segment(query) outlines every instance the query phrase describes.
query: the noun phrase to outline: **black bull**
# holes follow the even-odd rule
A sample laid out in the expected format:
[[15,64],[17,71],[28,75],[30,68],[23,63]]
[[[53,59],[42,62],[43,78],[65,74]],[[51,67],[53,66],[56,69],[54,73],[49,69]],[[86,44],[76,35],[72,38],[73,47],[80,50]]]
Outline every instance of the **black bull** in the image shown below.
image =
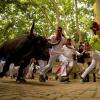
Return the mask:
[[47,42],[49,41],[45,38],[41,36],[33,34],[33,30],[32,32],[33,27],[32,27],[30,32],[28,33],[30,34],[25,35],[14,40],[8,41],[3,44],[2,46],[1,44],[0,51],[0,59],[3,58],[7,61],[6,62],[3,68],[3,72],[0,73],[0,77],[3,77],[5,74],[9,69],[9,65],[12,63],[16,64],[14,65],[18,65],[20,66],[17,78],[17,80],[22,80],[23,78],[23,72],[25,68],[29,63],[31,58],[35,58],[37,60],[41,59],[44,60],[48,60],[49,58],[49,49],[51,46],[51,44]]

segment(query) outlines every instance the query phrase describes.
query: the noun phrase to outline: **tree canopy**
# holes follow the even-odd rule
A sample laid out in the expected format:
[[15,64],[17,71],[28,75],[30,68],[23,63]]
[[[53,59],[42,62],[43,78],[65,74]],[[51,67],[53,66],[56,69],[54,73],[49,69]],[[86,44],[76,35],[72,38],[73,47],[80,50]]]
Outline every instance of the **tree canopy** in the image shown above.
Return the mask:
[[92,6],[93,6],[94,0],[0,0],[0,43],[1,43],[10,39],[16,38],[16,37],[21,35],[30,30],[33,20],[35,21],[35,30],[34,30],[36,34],[42,35],[47,37],[51,35],[51,34],[55,34],[56,30],[57,27],[60,26],[62,27],[65,35],[71,37],[77,42],[79,41],[79,38],[81,38],[81,40],[87,41],[91,35],[91,31],[90,28],[92,21],[93,23],[94,18]]

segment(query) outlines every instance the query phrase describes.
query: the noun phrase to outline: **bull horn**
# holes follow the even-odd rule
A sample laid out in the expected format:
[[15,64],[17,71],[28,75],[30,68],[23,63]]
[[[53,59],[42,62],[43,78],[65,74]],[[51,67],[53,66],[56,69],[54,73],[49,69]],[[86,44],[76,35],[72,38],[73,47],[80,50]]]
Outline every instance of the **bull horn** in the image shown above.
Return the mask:
[[50,43],[52,47],[53,46],[58,45],[61,41],[60,39],[59,41],[58,41],[54,43]]
[[34,20],[31,28],[30,33],[31,34],[33,34],[33,30],[35,25],[34,22]]

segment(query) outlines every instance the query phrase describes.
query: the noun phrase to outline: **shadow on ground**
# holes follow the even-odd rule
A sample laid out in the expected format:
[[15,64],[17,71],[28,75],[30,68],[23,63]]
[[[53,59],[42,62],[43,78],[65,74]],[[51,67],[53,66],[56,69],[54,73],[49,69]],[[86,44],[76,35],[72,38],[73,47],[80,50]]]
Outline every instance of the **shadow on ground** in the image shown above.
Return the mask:
[[30,85],[34,86],[32,85],[37,86],[55,86],[53,83],[49,82],[44,82],[32,81],[28,81],[25,83],[16,83],[16,81],[14,80],[2,80],[2,84],[6,84],[5,83],[12,85],[10,84],[19,85]]

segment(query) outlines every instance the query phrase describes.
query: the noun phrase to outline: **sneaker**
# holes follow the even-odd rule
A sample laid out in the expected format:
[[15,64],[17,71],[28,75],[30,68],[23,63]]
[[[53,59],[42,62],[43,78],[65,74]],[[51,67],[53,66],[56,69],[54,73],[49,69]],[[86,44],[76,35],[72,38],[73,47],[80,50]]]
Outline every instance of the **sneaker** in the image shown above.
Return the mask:
[[59,77],[57,76],[55,76],[55,80],[58,80]]
[[42,75],[39,76],[39,81],[42,82],[46,82],[46,80],[44,76]]
[[28,82],[24,79],[16,79],[16,83],[19,83],[17,84],[22,83],[26,83]]
[[81,78],[80,81],[81,85],[82,84],[85,82],[84,79]]
[[63,75],[60,79],[60,82],[70,82],[68,77],[64,76]]

